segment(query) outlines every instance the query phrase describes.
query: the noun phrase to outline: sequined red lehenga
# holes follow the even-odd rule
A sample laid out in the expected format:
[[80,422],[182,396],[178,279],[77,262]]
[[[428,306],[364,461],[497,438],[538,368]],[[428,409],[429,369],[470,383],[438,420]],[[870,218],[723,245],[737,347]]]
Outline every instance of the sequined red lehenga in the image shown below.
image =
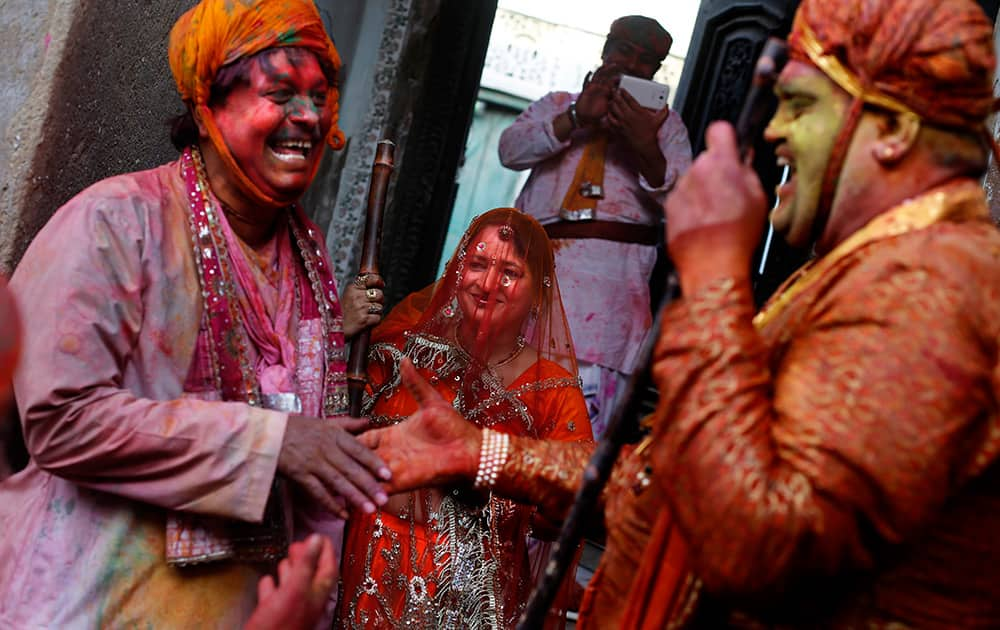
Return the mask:
[[[472,423],[509,434],[561,441],[592,440],[591,431],[576,371],[576,362],[555,278],[551,245],[535,220],[512,209],[496,209],[477,218],[465,234],[440,281],[398,304],[374,333],[369,365],[370,386],[364,409],[378,426],[400,422],[417,407],[401,384],[398,366],[408,356],[424,377]],[[346,628],[513,628],[534,584],[529,565],[526,535],[543,524],[534,508],[466,487],[426,489],[392,497],[388,506],[373,515],[354,514],[349,521],[343,557],[339,623]],[[504,299],[504,290],[483,291],[482,286],[493,282],[513,291],[519,283],[530,292],[531,308],[518,317],[514,299]],[[512,254],[524,264],[526,274],[508,273],[504,262]],[[472,306],[466,289],[476,273],[490,277],[474,286]],[[502,345],[504,339],[515,340],[509,353]],[[464,332],[474,330],[472,343]]]

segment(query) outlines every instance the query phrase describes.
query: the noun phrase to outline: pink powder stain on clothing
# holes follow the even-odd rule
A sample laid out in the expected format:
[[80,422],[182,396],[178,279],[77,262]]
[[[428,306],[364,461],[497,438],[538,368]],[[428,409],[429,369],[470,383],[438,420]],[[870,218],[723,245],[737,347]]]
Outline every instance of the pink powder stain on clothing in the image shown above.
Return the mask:
[[47,33],[46,34],[44,38],[44,48],[47,52],[47,50],[51,42],[51,34]]
[[174,348],[171,337],[167,335],[165,331],[161,329],[158,329],[150,332],[154,338],[157,349],[167,356],[172,356],[173,354]]
[[585,321],[589,322],[590,321],[596,316],[596,313],[591,312],[585,317]]

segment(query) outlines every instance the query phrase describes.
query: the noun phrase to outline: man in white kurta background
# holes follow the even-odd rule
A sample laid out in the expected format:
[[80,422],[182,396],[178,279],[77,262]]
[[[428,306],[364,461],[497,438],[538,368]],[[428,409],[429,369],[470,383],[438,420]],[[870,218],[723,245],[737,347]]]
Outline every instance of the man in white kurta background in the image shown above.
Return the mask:
[[678,114],[666,107],[658,111],[642,108],[631,95],[616,86],[622,74],[651,79],[670,50],[671,37],[655,20],[642,16],[626,16],[613,21],[603,50],[601,67],[586,81],[580,93],[552,92],[529,106],[501,136],[499,147],[501,163],[514,170],[533,169],[514,206],[538,218],[555,241],[557,272],[596,438],[605,431],[615,396],[627,376],[636,369],[636,354],[652,322],[648,282],[656,260],[662,204],[678,176],[691,165],[691,150],[687,131]]

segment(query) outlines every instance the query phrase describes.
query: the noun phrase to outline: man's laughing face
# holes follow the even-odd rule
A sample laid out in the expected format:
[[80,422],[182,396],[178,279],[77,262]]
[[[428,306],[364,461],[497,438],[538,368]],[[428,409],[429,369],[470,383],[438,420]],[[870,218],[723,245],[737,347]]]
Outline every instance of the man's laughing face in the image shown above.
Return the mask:
[[780,74],[775,90],[778,97],[778,107],[765,133],[765,138],[776,145],[776,152],[779,167],[789,166],[790,172],[789,181],[778,189],[780,204],[771,214],[770,220],[776,231],[783,235],[790,245],[802,248],[810,245],[816,226],[820,200],[824,177],[834,144],[842,127],[851,103],[850,96],[813,65],[791,60]]

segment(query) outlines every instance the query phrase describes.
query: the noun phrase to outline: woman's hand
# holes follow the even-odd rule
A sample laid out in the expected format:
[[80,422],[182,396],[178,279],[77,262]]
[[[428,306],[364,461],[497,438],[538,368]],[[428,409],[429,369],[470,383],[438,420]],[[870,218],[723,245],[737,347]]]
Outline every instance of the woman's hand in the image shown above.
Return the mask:
[[381,321],[384,305],[383,280],[378,274],[366,273],[357,275],[354,281],[342,291],[341,304],[344,320],[343,327],[345,336],[351,338],[363,329],[377,325]]
[[401,423],[389,427],[367,431],[358,437],[359,441],[373,450],[378,457],[387,464],[393,474],[386,486],[392,494],[424,487],[445,485],[460,482],[471,482],[476,475],[482,438],[481,430],[461,416],[427,381],[418,374],[411,361],[407,357],[399,364],[404,383],[419,406],[418,411]]

